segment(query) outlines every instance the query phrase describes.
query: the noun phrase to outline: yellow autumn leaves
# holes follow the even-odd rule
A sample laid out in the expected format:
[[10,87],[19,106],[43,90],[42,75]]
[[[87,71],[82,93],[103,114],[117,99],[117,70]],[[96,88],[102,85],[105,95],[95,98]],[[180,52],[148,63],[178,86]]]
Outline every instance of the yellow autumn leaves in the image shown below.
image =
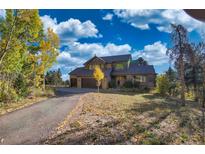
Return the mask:
[[93,76],[97,83],[98,91],[99,93],[99,89],[101,82],[104,78],[104,74],[100,68],[101,67],[97,67],[97,65],[94,69]]

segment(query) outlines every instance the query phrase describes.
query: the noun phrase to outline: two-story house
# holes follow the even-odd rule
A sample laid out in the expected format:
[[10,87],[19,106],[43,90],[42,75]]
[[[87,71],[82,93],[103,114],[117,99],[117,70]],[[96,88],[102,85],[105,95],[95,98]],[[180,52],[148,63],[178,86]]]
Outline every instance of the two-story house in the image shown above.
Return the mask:
[[101,68],[104,73],[104,78],[102,81],[101,88],[105,89],[109,88],[109,83],[111,80],[115,82],[116,82],[117,87],[122,87],[126,80],[127,80],[140,82],[141,84],[151,88],[155,86],[155,82],[156,74],[153,65],[137,65],[132,59],[131,54],[126,54],[128,55],[119,55],[113,56],[99,57],[95,56],[84,63],[84,67],[81,67],[77,68],[69,73],[70,77],[70,79],[71,87],[86,88],[96,88],[96,82],[94,78],[93,77],[93,69],[97,66]]

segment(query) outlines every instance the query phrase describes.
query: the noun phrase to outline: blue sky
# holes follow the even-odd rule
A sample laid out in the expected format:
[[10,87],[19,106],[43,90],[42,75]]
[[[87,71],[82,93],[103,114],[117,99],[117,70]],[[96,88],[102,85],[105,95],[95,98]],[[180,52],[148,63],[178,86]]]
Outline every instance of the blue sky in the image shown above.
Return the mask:
[[[163,73],[169,66],[169,59],[166,55],[166,50],[171,46],[170,33],[170,23],[181,24],[188,29],[190,41],[196,42],[200,41],[201,37],[205,32],[205,24],[190,17],[182,10],[93,10],[95,9],[87,10],[50,10],[41,10],[39,11],[45,30],[49,27],[53,29],[59,36],[61,41],[60,48],[60,53],[57,59],[57,63],[53,65],[52,69],[56,69],[60,68],[62,72],[64,80],[68,78],[68,73],[72,70],[81,65],[95,54],[98,56],[107,56],[131,53],[134,60],[135,58],[142,57],[148,61],[148,63],[154,65],[157,73]],[[5,11],[0,10],[0,16],[4,16]]]

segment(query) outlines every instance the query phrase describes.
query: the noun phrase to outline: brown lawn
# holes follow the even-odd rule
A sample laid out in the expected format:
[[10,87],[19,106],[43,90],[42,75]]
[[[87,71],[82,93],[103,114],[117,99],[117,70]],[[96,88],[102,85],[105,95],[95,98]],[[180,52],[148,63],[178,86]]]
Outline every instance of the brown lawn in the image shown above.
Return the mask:
[[117,93],[113,94],[105,93],[91,93],[83,95],[78,105],[59,126],[53,136],[44,143],[47,144],[202,144],[201,130],[200,125],[201,113],[198,102],[188,102],[186,106],[183,107],[173,100],[162,98],[154,94]]
[[16,102],[12,102],[3,104],[4,103],[0,104],[0,116],[13,111],[29,106],[35,103],[37,103],[41,101],[45,100],[49,97],[35,97],[31,98],[26,98]]

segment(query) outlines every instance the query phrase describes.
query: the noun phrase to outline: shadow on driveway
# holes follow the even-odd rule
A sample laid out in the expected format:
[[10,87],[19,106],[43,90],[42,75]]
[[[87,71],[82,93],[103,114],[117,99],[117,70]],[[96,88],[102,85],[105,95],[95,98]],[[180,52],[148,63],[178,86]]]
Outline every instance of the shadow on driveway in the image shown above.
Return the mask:
[[56,88],[55,93],[56,96],[59,97],[67,95],[82,94],[92,92],[97,92],[97,89],[83,88]]

